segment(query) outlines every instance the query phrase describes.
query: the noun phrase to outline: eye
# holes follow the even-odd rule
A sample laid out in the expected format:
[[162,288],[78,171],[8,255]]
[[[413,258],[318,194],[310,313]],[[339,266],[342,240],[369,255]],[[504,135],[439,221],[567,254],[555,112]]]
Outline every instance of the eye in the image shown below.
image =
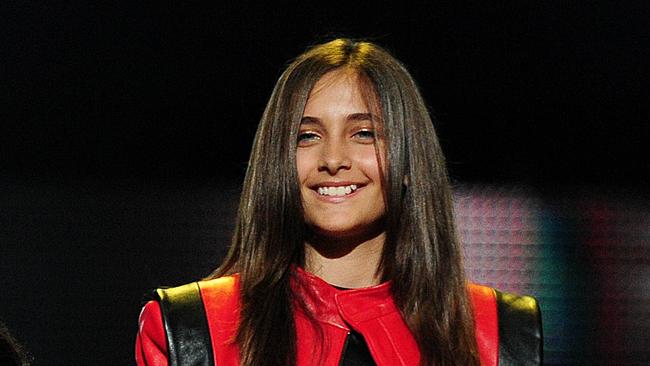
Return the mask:
[[355,138],[364,141],[370,142],[374,142],[375,138],[375,132],[372,130],[367,129],[363,129],[356,132],[353,136]]
[[317,140],[320,139],[320,136],[314,132],[308,131],[304,132],[299,133],[297,138],[297,142],[299,146],[309,144],[309,143]]

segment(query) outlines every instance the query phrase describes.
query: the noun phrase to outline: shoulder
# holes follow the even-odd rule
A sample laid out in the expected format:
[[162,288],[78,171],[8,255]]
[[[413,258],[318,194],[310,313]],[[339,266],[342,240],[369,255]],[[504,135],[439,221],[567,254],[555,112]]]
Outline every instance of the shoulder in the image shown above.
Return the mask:
[[[231,326],[223,328],[224,321],[228,324],[236,324],[238,314],[239,294],[239,283],[237,275],[195,282],[179,286],[155,289],[150,296],[152,300],[146,303],[140,315],[138,338],[136,342],[136,359],[139,365],[143,364],[152,365],[166,365],[167,359],[174,360],[209,360],[213,358],[210,345],[211,339],[215,336],[211,330],[213,324],[219,324],[219,333],[236,328]],[[160,362],[151,362],[153,358]]]
[[234,275],[221,277],[213,279],[198,281],[174,287],[169,287],[159,288],[154,290],[152,296],[155,301],[159,302],[162,308],[174,308],[187,306],[193,303],[198,304],[216,301],[222,303],[238,297],[239,289],[239,275]]
[[219,304],[231,304],[234,302],[238,302],[239,294],[239,276],[235,273],[234,275],[226,276],[213,279],[196,282],[196,285],[200,292],[203,301],[206,306],[215,302]]
[[505,316],[527,317],[540,318],[540,310],[538,301],[534,297],[530,296],[520,295],[503,292],[487,286],[470,283],[468,286],[468,291],[475,311],[485,310],[487,308],[496,306],[497,311],[500,316]]
[[205,318],[214,319],[230,318],[232,314],[238,310],[239,304],[239,275],[232,275],[213,279],[199,281],[171,288],[159,288],[154,291],[154,298],[160,306],[162,317],[168,330],[170,326],[177,324],[184,327],[191,324],[196,324]]
[[511,364],[526,365],[536,365],[542,363],[542,334],[541,311],[537,300],[531,296],[526,296],[507,293],[495,290],[498,316],[499,322],[499,358],[503,360],[511,360]]
[[540,311],[539,304],[536,298],[530,296],[513,294],[500,291],[491,287],[470,283],[468,289],[472,303],[476,311],[485,310],[486,307],[496,306],[500,315],[507,316],[516,316],[520,317],[524,316],[540,318]]
[[538,302],[534,297],[518,295],[503,292],[490,287],[474,284],[469,284],[468,289],[474,313],[477,340],[480,349],[493,349],[493,353],[497,353],[500,365],[508,359],[511,364],[524,365],[534,365],[541,364],[542,358],[542,333],[541,314]]

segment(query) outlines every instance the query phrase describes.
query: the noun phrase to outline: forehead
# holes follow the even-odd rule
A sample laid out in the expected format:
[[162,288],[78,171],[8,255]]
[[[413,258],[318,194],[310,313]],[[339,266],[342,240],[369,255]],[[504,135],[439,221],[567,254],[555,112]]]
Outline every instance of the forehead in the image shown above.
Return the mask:
[[344,68],[331,71],[323,75],[314,85],[309,94],[305,108],[304,115],[309,115],[309,114],[330,109],[353,109],[357,112],[371,113],[376,115],[379,110],[379,105],[369,82],[356,71],[348,68]]

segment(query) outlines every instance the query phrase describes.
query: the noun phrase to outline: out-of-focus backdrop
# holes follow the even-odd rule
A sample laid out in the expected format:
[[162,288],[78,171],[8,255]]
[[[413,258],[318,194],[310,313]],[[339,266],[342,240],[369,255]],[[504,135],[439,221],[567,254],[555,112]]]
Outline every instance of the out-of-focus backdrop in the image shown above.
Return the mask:
[[434,115],[455,188],[456,216],[465,251],[469,279],[505,290],[538,296],[543,313],[546,365],[608,364],[644,365],[650,363],[650,192],[648,188],[650,117],[650,5],[642,0],[616,4],[576,4],[560,1],[459,4],[424,4],[401,7],[372,4],[222,4],[218,3],[165,5],[72,3],[42,4],[27,0],[0,4],[3,23],[0,35],[2,100],[0,132],[0,318],[33,355],[35,365],[133,364],[133,345],[142,295],[152,287],[185,283],[203,277],[216,267],[227,249],[242,180],[255,128],[272,88],[286,62],[312,44],[337,36],[366,37],[390,49],[412,71]]

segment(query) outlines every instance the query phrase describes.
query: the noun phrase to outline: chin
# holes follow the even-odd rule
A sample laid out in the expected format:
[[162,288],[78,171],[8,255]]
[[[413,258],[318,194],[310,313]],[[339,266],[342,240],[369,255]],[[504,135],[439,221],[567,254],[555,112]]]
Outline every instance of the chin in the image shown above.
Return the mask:
[[348,221],[345,225],[310,225],[312,231],[316,236],[336,240],[346,240],[350,239],[362,241],[368,240],[378,235],[383,231],[373,224],[357,226],[351,226]]

